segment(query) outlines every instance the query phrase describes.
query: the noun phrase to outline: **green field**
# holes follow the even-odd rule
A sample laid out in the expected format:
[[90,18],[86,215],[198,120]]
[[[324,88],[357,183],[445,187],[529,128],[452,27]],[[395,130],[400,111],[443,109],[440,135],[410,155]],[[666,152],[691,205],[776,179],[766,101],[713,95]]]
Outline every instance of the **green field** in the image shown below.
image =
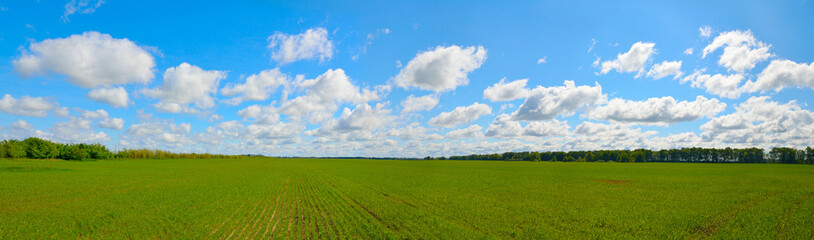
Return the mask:
[[814,166],[773,164],[619,163],[580,163],[534,162],[349,160],[251,158],[247,159],[136,160],[81,162],[30,160],[0,160],[0,239],[87,238],[173,239],[348,238],[473,239],[490,238],[711,238],[764,239],[771,238],[814,239]]

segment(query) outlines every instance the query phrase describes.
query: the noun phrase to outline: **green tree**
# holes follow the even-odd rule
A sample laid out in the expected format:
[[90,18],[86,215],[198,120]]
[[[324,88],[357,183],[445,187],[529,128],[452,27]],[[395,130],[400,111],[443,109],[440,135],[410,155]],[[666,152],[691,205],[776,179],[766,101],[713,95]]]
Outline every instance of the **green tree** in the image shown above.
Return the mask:
[[22,158],[26,156],[25,148],[21,141],[12,139],[8,139],[10,140],[4,140],[2,145],[5,149],[5,157],[12,158]]
[[33,137],[31,137],[22,141],[22,143],[25,147],[26,157],[30,158],[37,159],[57,158],[59,155],[59,151],[56,144],[52,142]]
[[616,161],[619,162],[627,162],[629,161],[629,157],[627,153],[626,152],[622,152],[618,154],[617,157]]
[[645,160],[645,153],[639,150],[635,150],[637,151],[632,152],[629,157],[631,162],[644,162]]
[[585,161],[589,162],[593,162],[595,161],[595,157],[593,153],[592,152],[588,152],[585,156]]
[[60,157],[61,159],[70,160],[80,161],[85,159],[89,157],[86,151],[77,144],[73,144],[71,145],[64,145],[64,146],[60,151]]

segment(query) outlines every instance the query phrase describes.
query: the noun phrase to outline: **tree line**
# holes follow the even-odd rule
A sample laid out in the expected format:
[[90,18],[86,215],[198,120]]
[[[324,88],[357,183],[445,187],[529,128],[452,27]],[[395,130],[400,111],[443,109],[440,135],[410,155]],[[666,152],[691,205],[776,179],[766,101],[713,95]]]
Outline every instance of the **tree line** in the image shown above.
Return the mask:
[[560,151],[548,152],[508,152],[501,154],[476,154],[461,156],[439,157],[426,157],[425,160],[489,160],[512,161],[552,161],[575,162],[697,162],[720,163],[782,163],[805,164],[814,164],[814,150],[810,147],[803,149],[785,148],[772,148],[767,154],[763,149],[753,148],[736,149],[728,147],[724,149],[710,148],[690,148],[655,150],[642,149],[630,150],[605,150],[564,152]]
[[23,140],[18,140],[12,139],[0,141],[0,158],[21,158],[42,159],[85,160],[116,159],[167,159],[184,158],[188,159],[217,158],[238,158],[244,156],[238,155],[203,154],[189,153],[174,153],[160,150],[142,149],[125,149],[114,153],[105,146],[97,143],[93,144],[80,143],[76,144],[55,143],[55,142],[34,137],[31,137]]

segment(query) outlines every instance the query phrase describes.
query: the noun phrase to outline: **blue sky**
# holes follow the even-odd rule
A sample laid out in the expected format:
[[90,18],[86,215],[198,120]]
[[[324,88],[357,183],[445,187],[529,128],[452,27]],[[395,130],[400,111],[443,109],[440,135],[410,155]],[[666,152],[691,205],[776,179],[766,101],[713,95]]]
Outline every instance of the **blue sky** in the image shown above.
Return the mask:
[[413,157],[512,151],[705,147],[801,147],[813,145],[814,116],[809,105],[814,84],[814,15],[807,1],[705,1],[639,2],[574,1],[564,2],[515,1],[508,3],[462,1],[393,3],[379,1],[346,3],[243,1],[227,3],[170,1],[0,1],[0,96],[0,139],[36,136],[62,142],[101,142],[112,148],[155,148],[182,152],[245,153],[291,156],[398,156]]

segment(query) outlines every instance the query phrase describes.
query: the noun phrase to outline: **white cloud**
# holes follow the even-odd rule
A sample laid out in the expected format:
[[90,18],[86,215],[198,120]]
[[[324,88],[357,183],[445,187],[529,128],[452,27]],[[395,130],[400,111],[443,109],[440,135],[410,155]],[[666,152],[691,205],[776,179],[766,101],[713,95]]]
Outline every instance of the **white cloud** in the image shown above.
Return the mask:
[[69,22],[69,16],[75,14],[88,14],[92,13],[101,6],[105,2],[102,0],[96,0],[95,2],[91,0],[72,0],[64,6],[64,13],[61,19],[65,22]]
[[[642,132],[640,128],[630,128],[624,124],[614,123],[608,124],[591,122],[585,121],[578,125],[573,132],[577,135],[567,139],[561,148],[566,149],[627,149],[648,148],[649,144],[648,138],[658,133],[654,131],[650,131]],[[560,142],[565,141],[561,139],[556,139],[552,141]]]
[[521,98],[527,97],[531,92],[531,90],[526,88],[526,85],[529,79],[521,79],[506,83],[504,78],[497,83],[489,87],[483,91],[484,98],[489,100],[493,102],[504,101],[509,101]]
[[372,107],[366,103],[357,105],[353,110],[345,107],[339,119],[331,119],[322,125],[318,131],[319,135],[324,135],[336,132],[340,133],[357,132],[361,131],[369,133],[381,127],[395,119],[390,114],[391,110],[384,108],[385,104],[378,104],[374,107]]
[[717,74],[713,75],[703,74],[701,70],[681,79],[681,83],[691,82],[691,86],[697,88],[704,89],[709,93],[722,97],[731,99],[738,98],[743,91],[738,87],[740,83],[744,78],[744,76],[740,74],[725,75]]
[[95,133],[91,127],[91,120],[79,118],[73,118],[65,122],[58,122],[53,125],[50,130],[54,138],[60,141],[71,142],[97,143],[110,141],[110,137],[105,133],[101,131]]
[[613,137],[626,138],[640,136],[640,132],[629,128],[622,124],[607,124],[591,122],[586,121],[577,126],[574,133],[578,135],[590,136]]
[[702,58],[704,58],[709,54],[722,47],[725,47],[718,62],[722,66],[726,67],[728,70],[742,73],[755,67],[756,63],[766,60],[773,55],[768,51],[771,46],[757,40],[749,30],[745,31],[734,30],[736,31],[723,32],[714,39],[713,42],[704,48]]
[[547,56],[544,56],[544,57],[537,60],[537,64],[546,63],[547,61]]
[[779,146],[800,148],[810,146],[814,143],[810,136],[814,133],[814,113],[802,109],[794,100],[784,104],[772,101],[767,96],[752,97],[739,105],[734,113],[714,118],[700,127],[703,131],[701,137],[708,142],[718,142],[728,146],[737,147],[757,147],[766,148]]
[[708,99],[702,96],[698,96],[694,101],[683,101],[677,102],[671,95],[659,98],[651,98],[644,101],[633,101],[616,98],[609,101],[606,105],[600,106],[591,111],[589,115],[592,119],[612,121],[615,122],[665,126],[679,122],[684,122],[697,120],[701,117],[713,117],[722,111],[726,108],[726,104],[721,102],[716,99]]
[[439,96],[431,94],[419,97],[415,97],[411,95],[404,99],[401,104],[403,108],[402,112],[406,113],[410,112],[414,112],[430,110],[434,108],[439,102]]
[[482,127],[478,125],[472,125],[466,128],[458,129],[447,132],[444,136],[444,138],[449,139],[472,138],[478,138],[482,136],[483,136]]
[[416,87],[424,90],[439,91],[453,90],[458,86],[464,85],[468,84],[468,74],[481,66],[487,57],[487,51],[482,46],[461,48],[455,45],[448,47],[437,46],[434,50],[419,53],[416,57],[409,61],[407,64],[394,79],[396,85],[403,88]]
[[31,124],[21,119],[19,119],[19,120],[13,123],[12,122],[12,127],[18,128],[21,129],[30,130],[34,128],[35,127]]
[[276,67],[275,69],[265,70],[258,74],[254,74],[246,78],[245,82],[242,84],[231,84],[221,89],[221,94],[227,96],[238,96],[226,101],[231,104],[236,105],[244,101],[260,101],[268,99],[270,95],[277,87],[286,85],[289,81],[289,77],[279,71]]
[[91,99],[101,102],[106,103],[116,108],[122,107],[126,107],[130,103],[129,99],[129,95],[127,91],[122,87],[115,87],[111,88],[101,88],[95,89],[90,91],[87,96]]
[[752,92],[772,90],[779,91],[785,88],[793,87],[804,88],[810,88],[814,89],[814,62],[810,64],[798,63],[788,60],[772,60],[770,64],[759,74],[756,81],[749,81],[743,87],[745,91]]
[[49,101],[41,97],[37,97],[23,96],[19,99],[15,98],[8,94],[3,95],[5,96],[0,101],[0,111],[9,114],[24,116],[41,117],[46,117],[52,109],[56,108],[56,104]]
[[91,120],[101,119],[108,118],[109,116],[108,112],[102,109],[95,110],[97,111],[82,110],[81,117],[82,119]]
[[618,54],[616,59],[602,62],[602,66],[601,73],[604,74],[614,69],[618,72],[622,73],[631,72],[639,72],[638,77],[644,70],[645,65],[655,51],[653,43],[638,42],[633,44],[628,52]]
[[239,117],[244,118],[257,118],[260,116],[261,112],[261,107],[258,105],[251,105],[244,109],[237,111]]
[[53,110],[53,116],[57,117],[61,117],[65,118],[69,117],[70,113],[69,109],[66,107],[62,107]]
[[120,144],[126,147],[134,147],[156,149],[176,149],[175,151],[200,143],[190,138],[191,126],[189,123],[182,123],[178,124],[165,121],[160,121],[152,119],[146,121],[141,123],[131,125],[122,136]]
[[319,122],[327,119],[338,108],[338,104],[343,103],[363,103],[381,98],[389,88],[380,88],[373,91],[366,89],[361,89],[353,84],[350,79],[342,69],[330,69],[315,79],[304,80],[296,86],[305,90],[305,94],[285,102],[281,105],[280,112],[287,115],[302,116],[311,115],[312,122]]
[[16,71],[24,77],[32,77],[36,75],[45,75],[51,73],[61,74],[67,76],[67,81],[75,85],[86,88],[93,88],[99,86],[108,86],[133,83],[149,83],[154,77],[153,69],[155,65],[154,58],[146,51],[127,39],[116,39],[107,34],[92,31],[77,35],[73,35],[67,38],[49,39],[33,43],[29,47],[29,52],[24,52],[20,58],[12,61]]
[[684,73],[680,70],[682,65],[682,61],[664,61],[664,62],[653,65],[650,70],[646,75],[655,79],[659,79],[670,75],[674,75],[674,79],[678,78]]
[[497,116],[487,129],[485,133],[485,137],[500,138],[513,138],[525,136],[530,137],[564,136],[569,134],[568,129],[570,128],[565,121],[554,120],[542,121],[535,121],[531,122],[524,127],[522,127],[519,121],[513,120],[511,115],[503,114]]
[[495,118],[485,132],[485,137],[500,138],[511,138],[520,136],[523,132],[523,128],[518,121],[512,120],[512,116],[505,114],[501,114]]
[[310,29],[302,33],[295,35],[291,35],[279,32],[277,32],[268,38],[269,43],[268,48],[272,54],[271,59],[282,64],[286,64],[300,60],[305,60],[320,59],[320,61],[330,60],[333,54],[334,46],[332,42],[328,37],[328,33],[324,28],[319,27]]
[[280,116],[278,112],[278,109],[273,106],[274,102],[273,101],[270,105],[262,107],[258,105],[253,105],[239,111],[238,110],[238,115],[242,118],[251,118],[255,119],[255,124],[262,125],[267,125],[274,124],[280,121]]
[[302,124],[289,122],[290,123],[282,122],[276,122],[278,123],[267,125],[262,125],[252,124],[247,126],[245,130],[241,133],[241,137],[247,141],[251,141],[259,139],[289,139],[299,135],[306,128]]
[[526,121],[535,121],[552,119],[558,115],[568,115],[573,114],[576,110],[593,106],[607,101],[607,97],[602,92],[601,86],[597,83],[593,87],[585,85],[576,87],[573,81],[565,81],[564,86],[554,87],[545,87],[539,86],[533,90],[523,104],[512,114],[513,120]]
[[683,53],[686,55],[692,55],[694,53],[694,49],[692,48],[687,48]]
[[492,109],[488,105],[475,102],[469,106],[461,106],[456,108],[449,112],[443,112],[429,120],[429,124],[433,126],[451,128],[458,125],[464,124],[468,124],[484,115],[492,114]]
[[102,128],[117,130],[122,130],[124,127],[124,120],[120,118],[108,118],[103,120],[98,123],[98,126]]
[[710,26],[702,26],[704,27],[699,27],[699,35],[706,38],[710,37],[712,33],[712,30]]
[[407,126],[400,128],[392,128],[386,132],[386,136],[391,137],[395,137],[406,140],[419,139],[423,137],[426,139],[428,137],[433,138],[436,136],[430,136],[424,135],[429,129],[423,127],[417,122],[412,122]]
[[531,122],[524,127],[522,134],[525,136],[543,137],[552,136],[564,136],[569,134],[568,130],[569,128],[567,122],[553,119],[546,121],[537,121]]
[[193,113],[198,111],[189,107],[188,104],[192,104],[199,109],[207,109],[213,107],[215,103],[213,96],[217,91],[219,80],[226,78],[226,73],[222,71],[204,70],[199,67],[189,64],[185,62],[176,67],[172,67],[166,70],[163,77],[164,81],[160,87],[156,88],[143,90],[143,93],[147,96],[161,100],[155,107],[164,112],[176,113],[181,112]]
[[191,125],[187,123],[176,124],[172,123],[152,122],[143,122],[145,123],[134,124],[129,127],[127,131],[127,135],[137,136],[141,136],[158,135],[163,133],[180,134],[186,134],[190,133],[191,129]]

